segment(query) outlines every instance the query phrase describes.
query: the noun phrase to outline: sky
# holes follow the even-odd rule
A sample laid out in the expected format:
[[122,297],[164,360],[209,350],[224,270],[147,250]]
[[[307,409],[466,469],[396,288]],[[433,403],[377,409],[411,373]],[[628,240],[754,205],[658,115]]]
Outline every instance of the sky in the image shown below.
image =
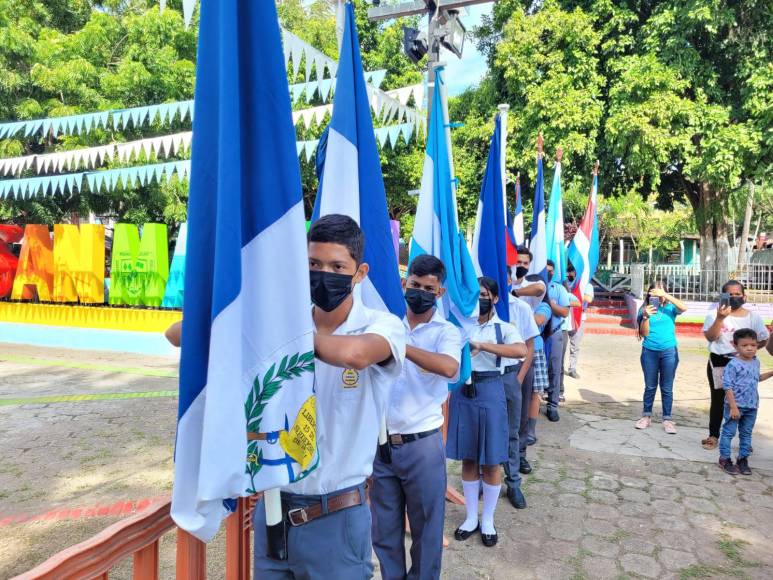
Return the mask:
[[469,37],[471,29],[480,24],[481,16],[491,14],[493,4],[483,4],[469,7],[469,14],[465,14],[464,9],[460,14],[460,19],[465,26],[468,32],[463,48],[463,55],[460,60],[457,56],[443,48],[441,52],[441,59],[447,63],[446,70],[446,77],[448,84],[448,96],[454,96],[463,92],[468,88],[477,84],[484,75],[487,69],[487,64],[483,55],[477,51],[474,40]]

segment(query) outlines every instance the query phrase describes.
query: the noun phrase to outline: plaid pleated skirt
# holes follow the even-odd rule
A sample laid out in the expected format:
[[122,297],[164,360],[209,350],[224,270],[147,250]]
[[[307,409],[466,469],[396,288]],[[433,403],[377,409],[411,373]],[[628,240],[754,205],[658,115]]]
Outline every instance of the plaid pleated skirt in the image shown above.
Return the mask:
[[544,351],[542,350],[535,350],[531,368],[528,370],[532,375],[532,390],[539,393],[544,392],[549,386],[549,377],[547,363]]
[[448,458],[459,460],[472,460],[481,465],[498,465],[508,460],[508,422],[506,400],[501,375],[476,379],[477,397],[469,398],[464,395],[461,388],[452,393],[449,406],[449,422],[446,449]]

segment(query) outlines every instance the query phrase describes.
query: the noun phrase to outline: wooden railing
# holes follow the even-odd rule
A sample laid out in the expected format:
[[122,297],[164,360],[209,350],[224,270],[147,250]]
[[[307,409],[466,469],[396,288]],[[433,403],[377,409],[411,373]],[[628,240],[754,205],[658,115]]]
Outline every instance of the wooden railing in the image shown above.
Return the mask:
[[[167,499],[152,506],[144,511],[112,525],[92,538],[60,552],[33,569],[11,580],[107,580],[111,569],[128,557],[133,558],[133,580],[159,580],[159,542],[161,537],[176,527],[170,515],[171,500]],[[249,580],[251,569],[250,547],[251,515],[258,496],[238,500],[236,512],[226,518],[226,580]],[[206,576],[206,544],[180,529],[177,530],[176,565],[176,580],[204,580]]]

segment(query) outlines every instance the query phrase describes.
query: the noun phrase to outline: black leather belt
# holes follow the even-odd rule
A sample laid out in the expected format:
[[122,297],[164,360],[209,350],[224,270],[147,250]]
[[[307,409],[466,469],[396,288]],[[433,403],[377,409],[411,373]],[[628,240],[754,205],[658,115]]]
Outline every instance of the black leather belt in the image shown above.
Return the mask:
[[388,437],[390,445],[395,446],[400,445],[422,439],[439,432],[438,428],[414,434],[389,434]]
[[501,376],[501,372],[497,370],[498,371],[473,371],[471,375],[472,380],[474,381],[478,380],[482,380],[499,377]]

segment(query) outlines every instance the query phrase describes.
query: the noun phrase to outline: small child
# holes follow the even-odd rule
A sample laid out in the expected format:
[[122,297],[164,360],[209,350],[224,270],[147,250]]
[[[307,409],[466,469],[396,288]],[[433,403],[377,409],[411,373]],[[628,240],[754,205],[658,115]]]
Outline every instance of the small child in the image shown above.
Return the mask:
[[[727,473],[733,475],[739,474],[750,475],[751,470],[748,464],[748,457],[751,452],[752,433],[756,418],[759,403],[758,382],[773,377],[773,371],[760,373],[760,363],[756,355],[759,346],[756,331],[746,328],[733,332],[733,343],[738,355],[731,360],[725,368],[723,376],[723,387],[725,391],[724,421],[722,426],[719,447],[720,451],[719,466]],[[740,447],[736,463],[734,466],[731,459],[731,443],[737,429],[739,433]]]

